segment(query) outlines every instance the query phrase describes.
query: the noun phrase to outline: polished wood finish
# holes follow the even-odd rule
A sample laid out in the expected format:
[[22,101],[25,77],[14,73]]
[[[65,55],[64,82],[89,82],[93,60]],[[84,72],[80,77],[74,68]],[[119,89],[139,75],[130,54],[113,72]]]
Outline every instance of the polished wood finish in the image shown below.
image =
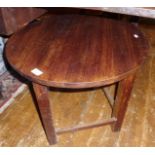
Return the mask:
[[114,131],[119,131],[122,125],[122,124],[124,117],[127,107],[129,98],[132,90],[135,77],[135,74],[131,75],[124,79],[119,82],[116,98],[113,106],[112,117],[116,117],[117,119],[117,120],[114,125],[112,125]]
[[23,27],[33,20],[40,16],[46,12],[48,12],[44,9],[38,8],[34,8],[28,7],[30,8],[25,8],[19,7],[21,8],[11,7],[1,7],[0,10],[0,34],[3,35],[9,35],[15,32],[19,29]]
[[[54,87],[75,88],[84,88],[101,86],[118,81],[138,69],[145,59],[148,51],[148,44],[142,33],[138,29],[137,27],[128,23],[98,17],[79,15],[54,15],[32,24],[13,35],[8,42],[6,48],[6,57],[13,68],[28,79],[41,84]],[[36,68],[40,70],[44,73],[39,76],[34,75],[31,71]],[[135,38],[134,35],[138,35],[138,38]]]
[[[113,116],[110,121],[102,122],[80,126],[74,128],[62,129],[65,132],[74,130],[73,131],[96,126],[105,125],[108,123],[112,123],[117,120],[115,126],[115,130],[118,130],[121,126],[124,116],[132,86],[133,86],[132,74],[134,74],[144,61],[148,53],[148,44],[144,36],[136,26],[123,22],[94,16],[74,15],[53,15],[45,18],[44,20],[35,22],[19,31],[14,35],[11,38],[8,42],[6,48],[6,58],[14,69],[22,75],[33,82],[35,92],[46,133],[49,140],[50,144],[54,144],[56,141],[55,129],[51,119],[51,115],[46,87],[71,88],[85,88],[105,86],[120,81],[120,86],[113,109]],[[39,75],[33,72],[34,70],[40,71]],[[123,91],[126,96],[127,97],[123,97]],[[18,46],[15,45],[19,42]]]
[[38,108],[39,107],[41,119],[47,136],[48,140],[50,144],[55,144],[57,142],[56,137],[56,135],[53,121],[52,114],[50,109],[50,105],[49,100],[47,87],[42,86],[35,83],[33,83],[33,88],[35,92],[35,96],[37,101]]

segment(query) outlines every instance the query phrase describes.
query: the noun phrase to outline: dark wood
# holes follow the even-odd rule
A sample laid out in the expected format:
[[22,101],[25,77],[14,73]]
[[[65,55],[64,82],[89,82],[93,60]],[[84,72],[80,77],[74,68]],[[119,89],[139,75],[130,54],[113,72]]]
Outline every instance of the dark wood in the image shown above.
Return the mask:
[[56,143],[57,142],[56,137],[56,136],[53,120],[52,116],[51,109],[48,96],[48,92],[47,87],[39,85],[35,83],[33,83],[33,90],[34,88],[35,95],[38,105],[40,111],[40,115],[42,120],[43,126],[45,130],[47,137],[48,140],[51,145]]
[[[6,56],[12,67],[22,75],[30,80],[40,84],[54,87],[73,88],[83,88],[103,86],[104,85],[113,83],[122,79],[136,70],[137,70],[144,61],[148,52],[148,44],[143,35],[136,26],[123,22],[94,16],[74,15],[54,15],[47,17],[43,21],[39,21],[30,25],[18,32],[9,39],[6,48]],[[44,73],[39,76],[34,75],[31,71],[36,67]],[[134,37],[135,33],[139,38]]]
[[1,8],[0,10],[0,32],[1,34],[5,34],[5,30],[6,32],[5,27],[3,16]]
[[112,115],[113,118],[114,116],[117,120],[113,126],[112,124],[112,129],[115,131],[119,131],[121,128],[123,121],[124,117],[128,104],[128,100],[129,100],[133,85],[135,77],[135,74],[131,74],[131,75],[120,81],[118,87],[117,93],[115,101],[113,108]]
[[27,8],[19,7],[21,8],[11,7],[1,7],[0,10],[0,34],[5,35],[9,35],[15,32],[19,29],[27,24],[38,17],[45,13],[46,11],[45,9],[35,8],[30,8],[32,7]]
[[91,129],[89,128],[99,127],[105,125],[112,124],[116,122],[117,120],[117,119],[113,117],[107,120],[99,121],[93,123],[87,124],[79,125],[72,127],[61,129],[56,129],[56,133],[59,134],[67,132],[71,132],[72,131],[73,132],[85,129]]
[[[19,31],[10,38],[6,46],[5,55],[8,61],[14,69],[26,78],[33,82],[33,85],[45,130],[50,144],[56,143],[56,136],[51,114],[47,90],[46,86],[50,87],[67,88],[84,88],[104,86],[115,82],[119,82],[119,86],[115,102],[113,108],[112,118],[108,121],[103,121],[92,124],[81,125],[71,128],[57,130],[57,133],[79,130],[102,125],[113,123],[117,120],[114,126],[114,131],[118,131],[120,128],[124,117],[132,87],[135,73],[147,57],[148,51],[148,43],[143,35],[137,27],[128,23],[105,18],[93,16],[75,15],[52,15],[46,18],[31,24]],[[35,69],[37,69],[42,73],[38,75],[32,71]]]

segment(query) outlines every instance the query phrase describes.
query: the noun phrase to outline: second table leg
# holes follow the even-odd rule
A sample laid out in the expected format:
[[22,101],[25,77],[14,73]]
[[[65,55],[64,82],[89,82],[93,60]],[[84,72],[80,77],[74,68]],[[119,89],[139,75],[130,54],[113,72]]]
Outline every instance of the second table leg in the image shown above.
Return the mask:
[[48,140],[50,144],[55,144],[57,142],[56,137],[56,135],[53,121],[52,116],[52,114],[49,101],[48,90],[46,86],[38,85],[40,84],[33,83],[33,87],[35,95],[39,109],[41,118],[42,119],[42,123],[46,133],[47,137]]
[[135,74],[131,74],[133,75],[130,75],[126,78],[119,82],[118,87],[118,88],[115,101],[113,106],[112,117],[115,117],[117,120],[115,124],[111,126],[114,131],[119,131],[122,125],[126,110],[128,105],[128,101],[130,97],[131,92],[132,90],[135,77]]

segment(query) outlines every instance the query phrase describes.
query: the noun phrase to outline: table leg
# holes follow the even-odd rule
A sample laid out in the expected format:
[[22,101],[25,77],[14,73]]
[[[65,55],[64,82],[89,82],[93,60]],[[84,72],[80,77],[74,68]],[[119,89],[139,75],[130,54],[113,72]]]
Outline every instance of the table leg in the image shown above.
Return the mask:
[[49,142],[51,145],[56,143],[57,142],[56,139],[56,135],[54,125],[52,118],[52,113],[50,109],[50,106],[48,94],[48,90],[46,86],[38,85],[40,84],[33,83],[33,87],[37,103],[39,109],[40,115],[44,129],[47,136],[47,138]]
[[135,74],[133,74],[131,75],[119,82],[118,86],[117,91],[115,102],[113,107],[112,116],[113,117],[114,117],[117,119],[116,124],[115,122],[112,126],[113,131],[119,131],[121,128],[125,114],[128,104],[128,100],[129,100],[133,85],[135,77]]

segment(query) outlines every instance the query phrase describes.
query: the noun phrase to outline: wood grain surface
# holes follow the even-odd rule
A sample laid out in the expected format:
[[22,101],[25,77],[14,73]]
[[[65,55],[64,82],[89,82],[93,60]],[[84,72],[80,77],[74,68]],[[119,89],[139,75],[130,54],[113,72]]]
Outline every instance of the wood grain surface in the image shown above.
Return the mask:
[[[75,88],[96,87],[115,82],[120,80],[137,69],[143,62],[147,55],[148,49],[148,44],[143,35],[138,29],[137,27],[128,23],[100,17],[80,15],[53,15],[45,18],[43,21],[39,21],[31,24],[25,28],[21,30],[11,37],[6,46],[6,55],[7,59],[13,68],[28,79],[41,84],[56,87]],[[34,75],[31,71],[36,68],[43,72],[40,76]]]

